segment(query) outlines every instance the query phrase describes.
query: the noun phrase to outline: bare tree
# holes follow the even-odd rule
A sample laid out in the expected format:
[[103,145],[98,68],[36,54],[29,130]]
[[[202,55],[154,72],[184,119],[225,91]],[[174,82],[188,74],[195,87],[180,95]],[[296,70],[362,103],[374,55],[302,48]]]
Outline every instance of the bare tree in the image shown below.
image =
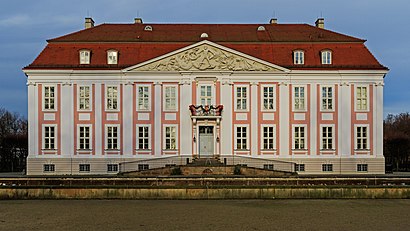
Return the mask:
[[389,114],[384,121],[384,155],[386,159],[386,164],[392,166],[395,171],[410,171],[410,115],[408,112],[395,115]]

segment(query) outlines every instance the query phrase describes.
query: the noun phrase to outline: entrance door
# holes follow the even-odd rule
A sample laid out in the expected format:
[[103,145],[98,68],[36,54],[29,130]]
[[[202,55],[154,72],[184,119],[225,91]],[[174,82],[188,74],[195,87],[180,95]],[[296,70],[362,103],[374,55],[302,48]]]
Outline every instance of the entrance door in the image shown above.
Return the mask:
[[206,157],[204,158],[213,156],[214,152],[214,136],[213,132],[214,128],[213,126],[199,126],[199,157],[201,158]]

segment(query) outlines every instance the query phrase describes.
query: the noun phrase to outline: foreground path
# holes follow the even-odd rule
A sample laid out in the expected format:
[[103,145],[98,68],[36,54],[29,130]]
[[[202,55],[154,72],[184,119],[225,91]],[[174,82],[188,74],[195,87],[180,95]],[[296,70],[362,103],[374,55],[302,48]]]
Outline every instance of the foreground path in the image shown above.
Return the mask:
[[0,201],[0,230],[140,230],[279,230],[382,230],[409,230],[410,224],[410,200],[267,200],[211,200],[207,201],[199,200],[181,201],[171,200],[50,200],[20,200],[16,201]]

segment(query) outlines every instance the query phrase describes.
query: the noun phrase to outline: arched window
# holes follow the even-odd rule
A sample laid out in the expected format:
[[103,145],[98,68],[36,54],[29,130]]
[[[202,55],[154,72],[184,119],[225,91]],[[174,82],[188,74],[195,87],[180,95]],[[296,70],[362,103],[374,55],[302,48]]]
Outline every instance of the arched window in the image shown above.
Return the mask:
[[300,50],[296,50],[293,52],[294,64],[300,65],[304,64],[304,51]]
[[322,64],[332,64],[332,52],[329,50],[323,50],[325,51],[321,51],[321,60]]
[[90,64],[90,51],[88,50],[80,50],[79,52],[79,56],[80,64]]
[[110,64],[118,64],[118,51],[114,50],[110,50],[108,51],[107,52],[107,63]]

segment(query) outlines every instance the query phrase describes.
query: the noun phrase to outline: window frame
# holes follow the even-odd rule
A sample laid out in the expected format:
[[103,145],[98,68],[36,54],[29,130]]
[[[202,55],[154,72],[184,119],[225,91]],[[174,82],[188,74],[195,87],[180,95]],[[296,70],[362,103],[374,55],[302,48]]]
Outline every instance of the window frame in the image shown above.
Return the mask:
[[[260,129],[261,135],[260,134],[261,139],[260,143],[261,145],[261,150],[264,151],[272,151],[276,150],[276,125],[268,124],[262,124],[261,127],[261,131]],[[265,135],[264,129],[266,128],[270,128],[273,130],[273,134],[272,137],[267,137],[263,136]],[[265,139],[269,140],[272,139],[272,148],[270,149],[265,149]]]
[[[295,151],[306,151],[308,150],[307,145],[308,147],[307,132],[307,125],[305,124],[294,124],[296,125],[292,125],[292,149]],[[305,135],[302,137],[296,137],[296,128],[303,128],[304,130],[303,134]],[[296,148],[296,140],[303,140],[303,148]]]
[[[79,64],[82,65],[89,65],[91,62],[91,51],[87,49],[83,49],[79,50]],[[87,58],[85,54],[88,54],[88,56]],[[83,56],[84,53],[84,58]]]
[[[320,85],[320,111],[327,112],[331,112],[335,111],[335,86],[331,85]],[[332,108],[331,109],[327,108],[324,107],[323,99],[328,100],[330,99],[331,101]],[[329,98],[327,90],[329,89],[327,88],[331,88],[332,90],[331,98],[330,98]],[[323,89],[326,88],[326,97],[323,96]],[[327,100],[326,102],[328,102]]]
[[[105,151],[118,151],[122,148],[120,146],[121,144],[121,134],[120,125],[118,124],[106,124],[105,127],[105,146],[104,144]],[[109,148],[108,145],[109,141],[108,143],[109,136],[108,138],[108,131],[109,127],[116,127],[117,129],[117,138],[116,136],[117,143],[116,141],[117,148]],[[109,137],[112,139],[115,139],[111,137]]]
[[[354,127],[354,147],[355,151],[370,151],[370,135],[371,133],[369,131],[370,126],[367,124],[356,124]],[[361,137],[360,138],[357,136],[358,130],[358,128],[366,128],[366,136],[365,138]],[[362,141],[362,146],[363,144],[363,140],[366,140],[366,147],[364,150],[363,148],[359,149],[358,146],[358,139],[361,139]]]
[[[114,49],[109,49],[111,50],[107,50],[107,64],[110,65],[117,65],[118,63],[118,56],[119,52],[118,51]],[[115,60],[110,60],[110,54],[114,54],[116,55],[112,57],[115,57]]]
[[[45,111],[57,111],[58,109],[58,101],[57,103],[58,97],[57,99],[58,94],[57,85],[53,84],[44,84],[42,87],[42,110]],[[52,108],[46,108],[46,88],[50,88],[53,87],[54,89],[54,96],[52,97],[47,97],[47,99],[52,99],[54,107]]]
[[[335,149],[335,125],[333,124],[323,124],[321,125],[320,126],[320,151],[334,151]],[[325,128],[331,128],[332,130],[331,137],[323,137],[323,129]],[[324,139],[331,140],[332,147],[330,148],[324,148],[324,143],[323,141]],[[328,134],[328,131],[326,131],[326,134]],[[328,146],[327,144],[326,146]]]
[[305,164],[303,163],[296,163],[295,166],[295,171],[300,172],[305,172]]
[[[57,132],[58,134],[57,127],[58,129],[57,124],[43,124],[42,127],[42,150],[51,151],[57,151],[58,149],[58,139]],[[51,150],[51,148],[46,148],[46,135],[45,137],[46,131],[46,127],[53,127],[54,129],[54,137],[52,138],[54,140],[54,146]],[[51,139],[51,138],[47,138],[50,139]]]
[[[249,143],[249,139],[248,139],[250,134],[249,127],[249,125],[247,124],[241,125],[243,124],[239,124],[234,126],[234,150],[237,151],[249,151],[250,149]],[[246,128],[246,135],[245,137],[241,136],[242,137],[238,138],[238,128]],[[241,148],[238,149],[238,139],[241,139]],[[241,135],[243,135],[243,129],[241,132]],[[244,149],[243,144],[245,144],[245,148]],[[245,142],[242,141],[245,140]]]
[[[80,111],[92,111],[92,86],[90,85],[78,85],[77,88],[77,110]],[[88,99],[85,97],[81,97],[81,88],[85,88],[83,87],[88,87],[89,89],[88,103],[89,108],[81,108],[81,99]]]
[[[45,164],[43,164],[43,173],[51,173],[55,172],[55,164],[49,163]],[[47,165],[47,170],[46,168]]]
[[[305,85],[293,85],[292,88],[292,107],[293,111],[298,112],[306,112],[307,110],[307,86]],[[296,88],[302,89],[301,88],[305,89],[303,91],[304,96],[302,97],[296,97]],[[303,108],[299,107],[296,107],[296,99],[303,99]],[[300,89],[299,91],[299,96],[300,94]]]
[[[178,149],[178,126],[175,124],[165,124],[163,127],[163,150],[168,151],[177,151]],[[175,138],[174,136],[175,142],[175,148],[171,149],[171,141],[173,138],[174,137],[167,138],[167,133],[166,135],[167,129],[168,128],[174,128],[175,130]],[[167,139],[170,139],[170,148],[167,148]]]
[[[234,86],[234,107],[235,111],[244,112],[250,111],[249,110],[249,106],[250,90],[249,85],[239,84]],[[239,88],[243,89],[243,87],[246,91],[246,96],[244,97],[242,91],[240,98],[238,98],[238,90]],[[238,108],[238,104],[237,101],[239,100],[245,100],[245,107],[247,108],[242,108],[243,105],[241,101],[241,108]]]
[[[202,83],[197,85],[197,105],[201,105],[205,106],[206,104],[205,105],[201,103],[202,99],[201,90],[202,87],[210,87],[211,91],[211,96],[205,96],[206,98],[204,99],[210,99],[210,105],[208,106],[215,105],[216,103],[216,94],[215,85],[212,83]],[[205,92],[207,92],[206,90]]]
[[[107,165],[107,173],[115,173],[119,172],[119,164],[115,163],[110,163],[108,164]],[[115,165],[116,167],[113,169],[113,168]]]
[[324,163],[323,165],[322,163],[322,172],[332,172],[334,171],[333,164],[328,163]]
[[90,173],[91,171],[91,165],[88,163],[80,163],[79,166],[79,172],[82,173]]
[[[105,111],[120,111],[120,86],[116,85],[106,85],[105,88]],[[116,88],[117,91],[115,95],[113,93],[113,96],[115,96],[116,104],[116,108],[110,108],[108,104],[109,97],[108,93],[109,95],[108,89],[111,88]]]
[[361,164],[357,164],[357,166],[356,171],[359,172],[368,172],[368,164],[366,163],[359,163]]
[[[277,100],[276,91],[276,85],[274,84],[262,84],[260,90],[261,88],[261,93],[260,91],[261,97],[261,111],[266,112],[272,112],[276,111],[276,98]],[[264,89],[267,88],[272,88],[273,90],[273,96],[271,97],[267,96],[268,103],[270,99],[274,102],[272,102],[272,109],[266,109],[264,100],[265,102]],[[269,103],[267,104],[269,105]]]
[[[321,64],[324,65],[331,65],[333,60],[332,61],[333,56],[332,51],[328,49],[326,49],[321,51]],[[328,61],[330,62],[327,62]]]
[[[370,107],[369,108],[369,103],[370,93],[369,95],[370,90],[369,85],[368,85],[359,84],[354,86],[354,98],[355,96],[354,105],[355,111],[362,112],[368,112]],[[362,88],[366,89],[366,108],[359,108],[358,105],[358,99],[359,101],[358,92],[358,88]],[[360,98],[362,98],[361,96]]]
[[[92,140],[92,125],[90,124],[78,124],[77,127],[77,150],[80,151],[89,151],[93,149]],[[87,127],[89,130],[89,138],[88,136],[89,142],[89,148],[87,149],[85,148],[81,149],[81,138],[82,140],[81,133],[81,127]],[[88,138],[86,137],[82,138],[84,139]]]
[[[293,64],[296,65],[303,65],[305,64],[304,60],[305,62],[305,51],[303,50],[297,49],[299,50],[294,50],[293,53]],[[300,64],[299,62],[300,60]]]
[[[150,151],[151,149],[151,142],[152,138],[151,131],[151,124],[137,124],[136,127],[136,147],[135,147],[137,151]],[[139,128],[141,128],[142,127],[147,127],[148,131],[148,136],[147,138],[143,137],[145,138],[143,139],[148,139],[148,148],[146,149],[140,149],[139,147],[140,141],[139,132]]]
[[[179,93],[178,85],[164,85],[163,88],[164,93],[163,94],[163,103],[164,107],[163,111],[169,112],[167,111],[173,112],[178,111]],[[175,103],[174,108],[170,108],[167,103],[167,89],[171,89],[169,88],[174,88],[175,90],[175,97],[174,101]],[[172,98],[173,97],[169,98],[171,100]]]
[[[151,111],[151,104],[152,92],[151,85],[147,84],[137,84],[136,89],[136,111]],[[141,97],[139,94],[139,90],[140,88],[147,89],[147,92],[148,96],[146,97]],[[140,99],[141,100],[143,100],[143,103],[146,99],[147,103],[147,107],[145,108],[139,108]],[[143,93],[144,95],[145,91],[145,89]]]

